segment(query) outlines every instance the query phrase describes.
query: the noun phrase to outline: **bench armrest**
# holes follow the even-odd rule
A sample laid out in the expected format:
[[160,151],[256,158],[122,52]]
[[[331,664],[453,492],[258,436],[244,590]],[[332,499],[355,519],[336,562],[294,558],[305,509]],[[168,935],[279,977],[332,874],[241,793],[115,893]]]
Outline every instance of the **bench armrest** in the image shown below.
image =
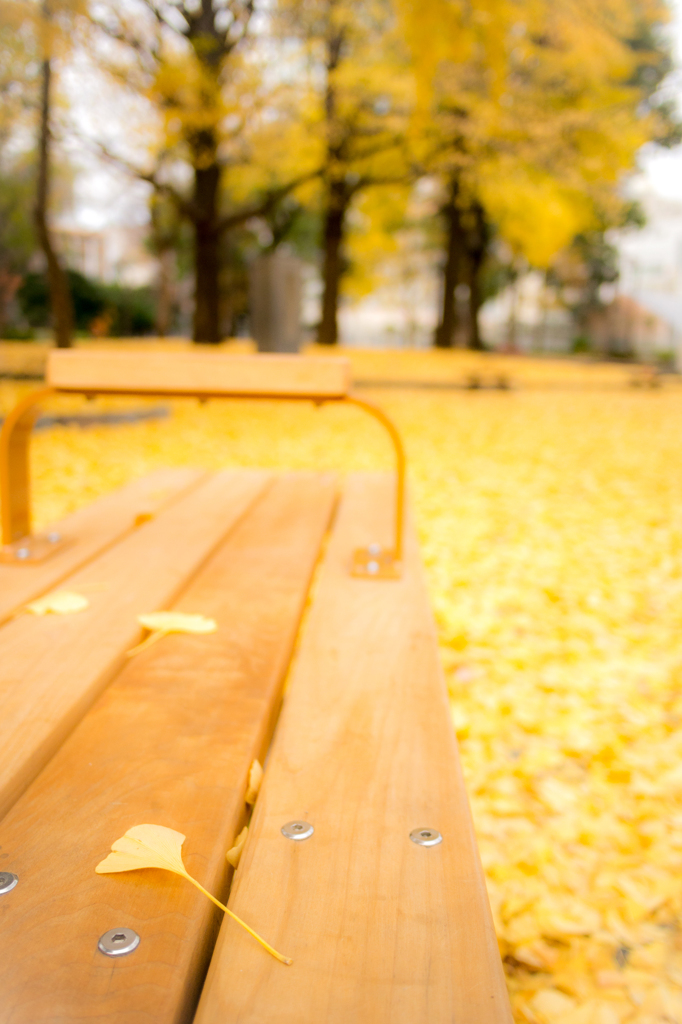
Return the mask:
[[389,417],[380,408],[351,394],[351,367],[347,359],[335,357],[309,357],[293,355],[234,355],[215,351],[149,352],[74,349],[50,351],[47,367],[47,388],[27,396],[7,417],[0,433],[0,498],[2,505],[2,544],[0,560],[29,564],[43,559],[57,549],[54,541],[31,536],[30,490],[28,451],[31,432],[41,404],[52,395],[61,393],[133,395],[206,398],[211,397],[335,401],[352,403],[377,419],[388,432],[396,455],[397,475],[394,542],[391,550],[374,543],[353,553],[352,574],[372,578],[396,578],[401,572],[405,470],[405,454],[400,435]]

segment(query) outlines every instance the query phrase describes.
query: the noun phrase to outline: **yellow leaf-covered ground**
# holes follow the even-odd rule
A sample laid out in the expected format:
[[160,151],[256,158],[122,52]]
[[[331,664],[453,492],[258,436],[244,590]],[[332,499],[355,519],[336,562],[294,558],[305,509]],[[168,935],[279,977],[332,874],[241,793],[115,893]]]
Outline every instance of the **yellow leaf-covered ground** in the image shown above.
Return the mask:
[[[468,786],[517,1020],[548,1024],[682,1023],[682,692],[682,390],[674,383],[655,390],[629,387],[632,371],[507,359],[503,367],[519,387],[509,392],[418,389],[367,390],[394,416],[407,442],[413,496]],[[391,465],[382,432],[353,409],[286,404],[177,402],[168,421],[82,431],[64,427],[37,435],[34,447],[37,517],[42,524],[160,464],[370,468]],[[354,357],[363,376],[436,382],[500,369],[492,360],[456,354],[364,353]],[[0,389],[2,408],[28,386],[4,384]]]

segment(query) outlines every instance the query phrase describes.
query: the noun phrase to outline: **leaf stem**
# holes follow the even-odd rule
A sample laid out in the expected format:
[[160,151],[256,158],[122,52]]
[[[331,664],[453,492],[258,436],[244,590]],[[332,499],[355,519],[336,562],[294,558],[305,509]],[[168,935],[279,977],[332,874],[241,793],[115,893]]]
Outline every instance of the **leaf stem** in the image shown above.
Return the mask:
[[292,965],[293,959],[284,956],[277,951],[235,914],[219,901],[189,874],[184,876],[191,882],[218,907],[226,913],[238,923],[264,947],[269,952],[282,963],[286,965]]
[[134,647],[127,651],[127,657],[130,657],[145,649],[168,634],[168,630],[157,630],[150,633],[150,635],[143,641]]

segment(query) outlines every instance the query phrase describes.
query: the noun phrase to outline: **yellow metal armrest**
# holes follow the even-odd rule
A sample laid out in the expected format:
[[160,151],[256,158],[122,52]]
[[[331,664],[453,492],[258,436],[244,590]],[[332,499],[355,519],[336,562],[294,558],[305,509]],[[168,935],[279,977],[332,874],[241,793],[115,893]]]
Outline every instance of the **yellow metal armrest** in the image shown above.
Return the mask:
[[49,355],[47,376],[49,387],[26,396],[8,415],[0,432],[0,498],[2,505],[2,544],[0,561],[28,564],[40,561],[58,549],[61,539],[55,535],[34,536],[31,532],[29,457],[30,436],[41,404],[57,393],[73,393],[91,396],[100,394],[216,398],[242,398],[311,400],[318,403],[343,402],[357,406],[378,420],[390,436],[397,461],[394,542],[391,550],[373,543],[354,552],[351,570],[354,575],[370,578],[397,578],[401,572],[406,461],[403,444],[395,425],[380,408],[350,393],[350,367],[345,359],[266,355],[236,356],[212,352],[166,353],[56,351]]

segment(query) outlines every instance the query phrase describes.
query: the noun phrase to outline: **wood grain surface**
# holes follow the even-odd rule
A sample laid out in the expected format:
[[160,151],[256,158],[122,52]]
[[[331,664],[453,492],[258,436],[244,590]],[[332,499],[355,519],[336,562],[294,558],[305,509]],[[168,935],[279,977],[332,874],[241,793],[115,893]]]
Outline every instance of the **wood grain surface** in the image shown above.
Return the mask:
[[68,588],[87,597],[91,605],[79,614],[37,617],[26,613],[0,627],[0,816],[5,813],[48,760],[125,660],[126,651],[139,641],[142,631],[135,618],[141,613],[165,609],[266,486],[270,478],[266,473],[240,470],[223,472],[205,481],[68,579]]
[[207,474],[203,471],[186,468],[173,468],[156,471],[80,509],[51,526],[50,530],[59,534],[65,544],[44,562],[12,565],[0,562],[0,622],[4,621],[25,604],[57,586],[70,574],[134,529],[138,517],[151,518],[165,506],[197,484]]
[[[185,880],[165,872],[148,870],[108,876],[95,875],[94,867],[108,852],[111,843],[133,825],[149,822],[166,825],[185,833],[184,856],[188,871],[220,898],[228,880],[225,854],[245,819],[244,797],[250,764],[265,750],[317,554],[335,502],[335,487],[330,477],[294,473],[274,482],[173,606],[182,612],[199,609],[215,617],[220,629],[209,636],[170,636],[128,663],[0,826],[0,870],[12,870],[20,877],[17,887],[0,898],[0,1023],[5,1024],[73,1024],[90,1021],[100,1024],[167,1024],[190,1020],[220,912]],[[142,938],[138,949],[128,956],[112,961],[96,950],[99,935],[122,926],[133,927]],[[263,921],[263,934],[269,936],[271,923]],[[249,937],[264,958],[270,956]]]
[[[381,477],[350,477],[321,570],[290,680],[252,824],[228,904],[295,962],[287,968],[266,955],[228,918],[223,921],[195,1024],[470,1024],[511,1024],[511,1013],[457,751],[433,625],[412,529],[407,530],[404,578],[396,581],[357,580],[348,573],[351,551],[369,537],[385,543],[390,537],[391,481]],[[297,818],[312,823],[315,833],[300,843],[282,837],[281,826]],[[441,831],[442,844],[429,848],[413,844],[410,831],[425,827]]]
[[128,393],[237,395],[340,397],[348,393],[351,381],[350,363],[344,357],[311,357],[281,354],[233,355],[227,352],[188,351],[184,352],[103,350],[91,351],[78,349],[64,350],[52,349],[48,356],[47,381],[50,386],[65,390]]

